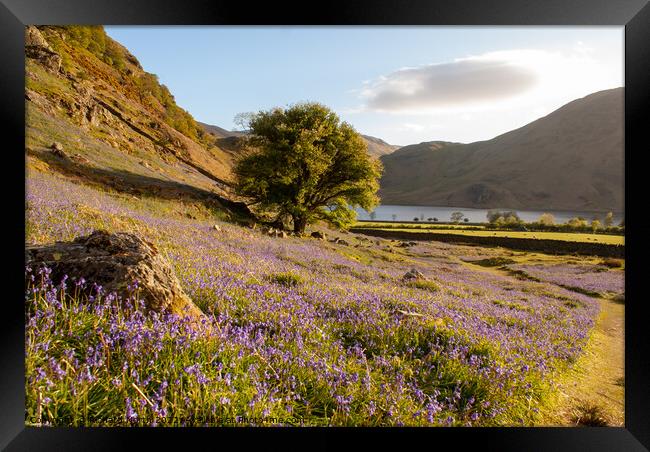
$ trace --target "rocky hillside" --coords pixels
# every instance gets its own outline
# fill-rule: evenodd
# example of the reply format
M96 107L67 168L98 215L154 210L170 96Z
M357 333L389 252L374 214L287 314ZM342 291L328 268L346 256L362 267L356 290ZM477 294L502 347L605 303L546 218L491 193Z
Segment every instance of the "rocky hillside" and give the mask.
M380 196L384 204L455 206L482 208L502 207L519 209L552 210L623 211L624 180L623 175L623 88L598 92L569 103L548 115L525 126L486 141L464 144L429 142L404 147L382 158L385 169L381 184Z
M135 195L149 195L177 197L181 194L231 207L229 186L231 179L232 153L219 147L217 142L220 137L209 134L184 110L176 104L173 96L154 74L146 72L135 57L125 48L107 36L102 27L50 26L27 26L26 31L26 148L28 168L61 173L89 184L102 185Z

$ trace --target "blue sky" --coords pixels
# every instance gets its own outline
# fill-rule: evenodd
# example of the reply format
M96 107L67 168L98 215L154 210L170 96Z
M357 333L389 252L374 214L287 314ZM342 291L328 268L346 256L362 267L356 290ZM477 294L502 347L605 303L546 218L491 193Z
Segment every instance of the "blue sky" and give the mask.
M359 131L401 145L437 140L468 142L492 138L547 114L569 101L599 90L623 85L623 27L306 27L106 26L107 33L125 46L139 59L145 70L157 74L162 82L170 88L178 103L200 121L231 129L236 127L232 119L237 113L261 110L302 101L319 101L329 106Z

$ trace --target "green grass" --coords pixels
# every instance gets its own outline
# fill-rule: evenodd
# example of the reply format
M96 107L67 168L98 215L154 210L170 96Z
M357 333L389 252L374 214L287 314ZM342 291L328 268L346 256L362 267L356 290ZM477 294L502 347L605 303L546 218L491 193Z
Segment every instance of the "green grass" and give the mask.
M625 236L618 235L556 232L537 232L509 231L505 230L501 231L471 230L460 228L434 228L430 229L396 228L375 228L379 230L402 232L423 233L435 233L487 237L521 238L534 240L538 239L568 241L588 243L598 243L618 245L624 245Z
M435 282L426 280L416 280L414 281L408 282L407 285L411 287L432 292L438 291L440 288Z
M398 229L402 228L413 229L472 229L480 230L485 229L485 225L469 224L459 223L461 224L441 223L432 223L424 222L420 223L410 222L380 222L358 221L352 227L359 228L369 228L392 229Z
M294 287L302 283L304 279L300 275L290 272L284 272L275 274L269 276L269 280L277 284L287 287Z
M37 77L26 77L26 88L47 96L65 97L67 95L74 98L75 93L72 88L70 82L66 79L55 75L47 71L40 65L29 59L26 59L26 70L34 74Z
M494 267L507 265L516 263L517 262L509 258L499 257L491 257L493 258L488 258L476 261L471 261L470 263L486 267Z

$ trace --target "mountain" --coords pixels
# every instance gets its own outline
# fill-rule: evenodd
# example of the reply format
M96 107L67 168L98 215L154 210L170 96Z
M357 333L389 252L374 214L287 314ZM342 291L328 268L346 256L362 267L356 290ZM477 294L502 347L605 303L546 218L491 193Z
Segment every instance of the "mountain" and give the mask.
M430 142L403 147L391 154L380 157L385 167L379 195L383 204L445 206L547 210L623 211L624 178L623 117L623 87L594 93L569 103L546 116L520 128L498 136L490 140L466 144Z
M231 191L233 151L218 146L219 136L209 134L189 113L178 106L168 88L160 83L156 75L146 72L135 57L125 48L109 37L101 26L27 26L25 51L26 57L26 149L28 169L61 174L88 184L100 185L131 194L175 198L182 196L230 207L235 198ZM55 141L57 150L51 151Z
M238 137L246 136L246 132L234 131L230 131L218 126L197 122L205 131L216 139L216 144L222 149L234 154L238 152L240 143ZM401 146L388 144L383 139L361 134L368 147L368 153L373 156L378 157L390 154Z
M388 144L382 139L362 134L361 136L368 145L368 152L372 155L378 157L385 155L387 155L400 148L400 146Z
M218 126L208 124L197 121L198 124L210 134L218 138L224 138L245 136L246 134L245 132L235 131L229 131L225 129Z

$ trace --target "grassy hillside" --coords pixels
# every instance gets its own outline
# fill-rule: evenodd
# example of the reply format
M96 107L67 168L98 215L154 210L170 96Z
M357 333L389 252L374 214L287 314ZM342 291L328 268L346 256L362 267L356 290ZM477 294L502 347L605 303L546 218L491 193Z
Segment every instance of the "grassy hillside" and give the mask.
M43 26L27 28L26 90L26 151L31 163L44 171L55 171L86 182L109 187L137 195L172 197L180 192L191 193L193 197L218 204L220 199L233 198L229 188L233 154L218 147L216 138L205 132L189 113L176 104L173 96L165 86L159 83L156 76L145 71L133 55L106 35L102 27L65 27ZM55 141L63 146L63 154L54 153L49 149Z
M362 137L366 143L368 147L368 152L372 155L378 157L389 154L400 148L400 146L388 144L382 139L366 135L362 135Z
M193 329L173 318L128 314L110 308L111 301L100 297L89 305L74 296L74 283L64 287L39 275L27 287L26 299L32 308L27 319L26 350L27 423L66 425L205 425L221 425L234 415L268 417L271 424L344 425L534 425L553 392L553 382L580 356L598 312L598 303L589 297L549 283L485 273L456 260L481 257L478 249L430 242L407 249L393 248L389 242L345 234L346 244L303 238L272 238L258 232L216 220L222 231L213 230L213 213L183 200L136 199L112 190L102 190L73 183L62 176L32 171L28 179L27 241L37 244L70 239L98 228L137 233L154 243L170 259L185 291L209 318L209 330ZM422 272L428 280L410 283L401 278L412 267ZM582 264L597 271L589 258ZM614 281L623 272L611 270Z
M467 144L448 144L433 142L404 147L389 155L382 157L385 169L381 184L380 196L383 204L448 206L461 206L481 208L504 207L518 209L606 211L623 211L623 88L618 88L595 93L567 104L554 112L523 127L486 141Z

